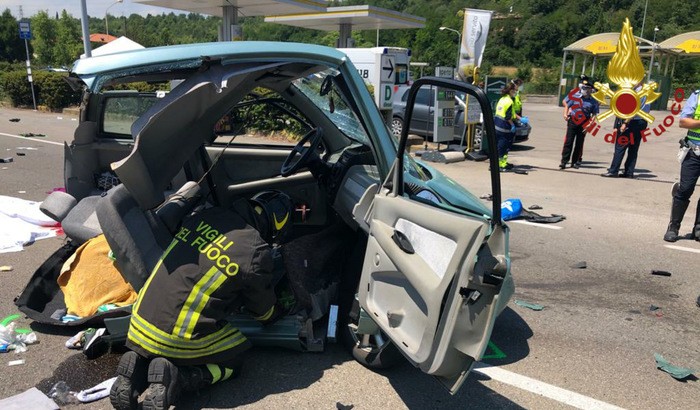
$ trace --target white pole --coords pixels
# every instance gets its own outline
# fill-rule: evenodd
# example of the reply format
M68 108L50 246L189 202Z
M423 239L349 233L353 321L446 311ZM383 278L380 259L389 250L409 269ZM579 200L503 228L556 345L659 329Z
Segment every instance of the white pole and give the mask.
M30 58L27 39L26 38L24 39L27 58L26 62L27 68L28 82L29 80L30 84L32 93L34 111L35 110L36 112L37 108L35 94L33 84L33 80L31 71Z
M643 38L644 29L646 16L647 12L648 2L648 0L646 0L645 5L643 16L643 20L641 28L640 37Z
M86 4L86 0L81 0L81 21L83 41L85 54L86 57L91 57L91 45L89 37L88 18Z

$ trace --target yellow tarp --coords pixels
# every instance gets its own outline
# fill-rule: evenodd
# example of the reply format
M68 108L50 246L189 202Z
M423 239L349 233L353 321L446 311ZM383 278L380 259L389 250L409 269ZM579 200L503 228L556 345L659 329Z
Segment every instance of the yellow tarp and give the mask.
M64 264L58 279L58 283L64 294L68 314L76 315L80 317L90 316L96 313L99 306L107 304L114 304L118 306L130 305L136 301L137 294L117 270L109 256L110 249L103 234L99 235L80 246L76 251Z

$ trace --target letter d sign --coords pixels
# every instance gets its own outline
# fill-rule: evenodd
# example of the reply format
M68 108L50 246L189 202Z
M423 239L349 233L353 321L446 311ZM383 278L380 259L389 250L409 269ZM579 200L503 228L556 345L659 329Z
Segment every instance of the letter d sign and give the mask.
M392 84L383 83L381 88L382 92L380 97L381 103L380 109L388 109L392 108L393 94Z

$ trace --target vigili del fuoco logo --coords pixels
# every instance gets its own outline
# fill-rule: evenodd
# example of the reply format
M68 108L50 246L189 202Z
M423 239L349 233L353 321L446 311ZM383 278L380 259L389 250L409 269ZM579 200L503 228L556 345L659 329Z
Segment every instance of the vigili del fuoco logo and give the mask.
M639 116L651 125L655 119L652 115L642 110L643 104L648 104L658 99L662 94L655 92L658 86L657 82L643 83L645 72L629 19L625 18L615 53L609 63L606 71L609 79L618 87L615 91L606 83L595 82L594 86L597 91L591 96L604 105L609 98L609 109L597 115L597 120L602 122L609 117L614 115L622 119L628 119ZM684 91L679 88L674 91L674 101L671 108L671 114L665 117L661 123L655 127L642 130L642 142L647 142L647 138L653 134L660 137L674 122L674 115L678 115L681 110L681 104L684 99ZM593 136L597 136L600 126L592 117L584 126L585 130ZM576 104L582 104L576 94L579 90L577 86L568 94L568 98ZM617 139L617 130L605 136L605 141L614 144ZM578 124L586 120L579 110L580 116L571 119ZM621 136L619 143L623 145L629 142L628 138Z

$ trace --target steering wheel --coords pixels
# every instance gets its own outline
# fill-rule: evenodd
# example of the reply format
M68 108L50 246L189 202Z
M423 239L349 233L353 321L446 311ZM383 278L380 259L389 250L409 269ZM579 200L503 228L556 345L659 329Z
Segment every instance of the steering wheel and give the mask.
M316 150L321 142L322 141L323 131L321 127L316 128L311 130L297 143L283 163L280 172L283 177L287 177L295 173L310 161L314 155L317 157ZM311 143L309 147L303 147L307 142ZM299 158L295 160L296 155L299 154Z

